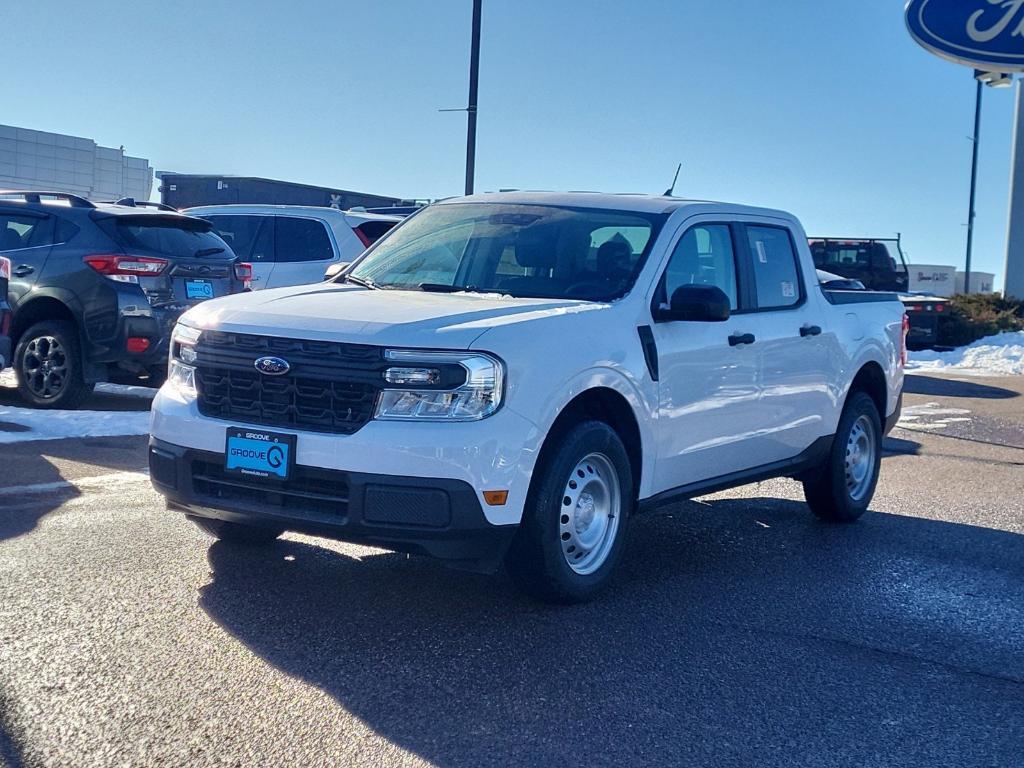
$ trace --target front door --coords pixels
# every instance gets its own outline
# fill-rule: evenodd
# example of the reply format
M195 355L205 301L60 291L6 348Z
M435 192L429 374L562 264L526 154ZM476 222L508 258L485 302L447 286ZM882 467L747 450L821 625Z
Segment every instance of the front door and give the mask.
M756 344L745 343L748 335L757 333L752 315L745 314L738 276L736 239L741 230L728 224L711 222L691 224L677 241L654 300L665 304L675 289L684 284L714 285L724 290L735 313L727 322L656 322L652 327L659 358L659 411L656 427L657 438L656 493L729 474L763 464L757 448L756 435L767 426L760 408L758 381L758 352Z
M335 257L335 250L324 222L314 219L291 216L276 216L275 221L275 268L268 287L282 287L317 283L323 280L325 271Z

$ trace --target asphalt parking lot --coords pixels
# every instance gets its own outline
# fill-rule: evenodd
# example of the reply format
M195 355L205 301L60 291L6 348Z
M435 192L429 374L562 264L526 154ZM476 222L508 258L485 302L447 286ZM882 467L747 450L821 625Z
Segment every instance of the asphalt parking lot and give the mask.
M612 589L595 603L566 609L536 605L517 595L506 579L451 572L426 560L296 535L263 550L216 545L179 516L165 511L144 474L145 437L86 438L0 445L0 762L13 766L645 765L768 766L1020 766L1024 749L1024 385L1021 377L968 379L911 376L904 420L887 442L882 481L871 512L856 525L833 527L811 518L793 481L772 481L687 503L633 520L627 561ZM146 400L102 394L87 408L145 410Z

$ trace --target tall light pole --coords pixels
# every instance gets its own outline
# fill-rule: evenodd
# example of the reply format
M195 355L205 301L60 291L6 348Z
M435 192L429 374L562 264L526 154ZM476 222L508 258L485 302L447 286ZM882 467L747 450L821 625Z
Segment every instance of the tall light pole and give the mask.
M474 191L477 120L479 72L482 0L473 0L473 9L471 51L468 115L468 123L465 195L471 195Z

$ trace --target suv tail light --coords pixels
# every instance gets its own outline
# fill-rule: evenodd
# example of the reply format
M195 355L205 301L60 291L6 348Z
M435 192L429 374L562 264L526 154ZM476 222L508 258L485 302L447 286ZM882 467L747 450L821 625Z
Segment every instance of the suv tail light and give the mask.
M146 277L160 275L169 264L168 260L159 258L111 254L92 254L84 257L83 261L96 271L105 276L113 278L124 277Z
M359 227L354 227L353 230L354 234L358 237L364 247L364 248L368 248L373 242L367 234Z
M902 320L901 344L900 351L900 366L905 367L908 361L908 356L907 339L910 328L909 316L904 313Z
M0 279L10 279L12 265L10 260L5 257L0 257Z
M234 264L234 270L235 278L243 283L243 290L250 290L253 276L253 266L249 263L239 262Z

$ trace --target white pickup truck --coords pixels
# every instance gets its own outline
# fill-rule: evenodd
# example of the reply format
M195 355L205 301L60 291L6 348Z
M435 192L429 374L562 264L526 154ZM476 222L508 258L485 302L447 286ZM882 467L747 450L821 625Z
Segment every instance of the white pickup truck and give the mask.
M152 481L173 508L222 541L270 542L287 530L433 556L463 567L492 570L504 563L519 586L540 599L564 603L587 599L606 584L620 556L630 516L656 505L782 475L802 480L811 511L827 521L854 521L868 508L879 476L882 438L900 415L907 318L895 294L822 289L800 222L785 212L663 197L506 192L434 203L399 225L334 282L233 296L204 303L184 314L173 335L169 380L154 399L149 457Z

